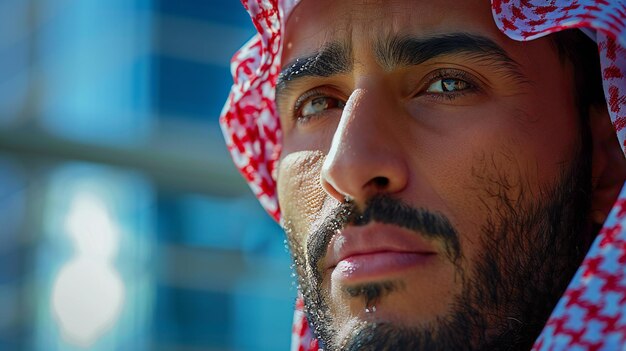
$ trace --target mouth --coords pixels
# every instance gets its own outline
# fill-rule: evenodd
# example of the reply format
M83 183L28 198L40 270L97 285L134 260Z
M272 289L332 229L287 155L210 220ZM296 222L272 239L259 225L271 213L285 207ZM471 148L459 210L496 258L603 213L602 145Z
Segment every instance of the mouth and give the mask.
M436 254L430 253L382 251L373 253L361 254L348 257L340 261L336 266L332 267L332 280L347 283L358 283L366 281L384 279L396 274L400 273L415 266L424 265L430 262L430 259Z
M377 223L372 223L362 227L350 227L346 228L332 238L327 249L325 271L331 274L332 281L345 284L359 283L389 278L396 275L400 275L408 270L426 266L435 260L437 253L433 246L419 234L393 225Z

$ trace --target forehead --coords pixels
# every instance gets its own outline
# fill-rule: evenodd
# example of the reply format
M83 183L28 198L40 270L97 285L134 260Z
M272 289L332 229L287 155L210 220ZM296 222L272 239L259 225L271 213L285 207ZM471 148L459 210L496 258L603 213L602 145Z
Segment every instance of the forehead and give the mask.
M415 36L428 36L453 32L467 32L492 38L497 41L505 39L495 25L491 12L490 2L486 0L439 0L435 1L429 0L304 0L294 9L286 23L283 56L283 64L295 58L311 54L330 42L340 42L349 45L355 52L372 47L375 42L385 38L408 35Z

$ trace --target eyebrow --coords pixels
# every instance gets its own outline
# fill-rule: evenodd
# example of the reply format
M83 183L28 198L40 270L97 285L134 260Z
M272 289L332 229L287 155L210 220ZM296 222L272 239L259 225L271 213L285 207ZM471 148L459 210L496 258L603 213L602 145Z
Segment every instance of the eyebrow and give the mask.
M409 36L394 36L385 40L379 40L375 46L375 56L378 63L386 70L390 71L397 67L418 65L435 58L450 55L463 55L475 61L503 71L515 78L525 81L527 80L519 64L507 54L505 50L494 41L486 37L467 33L453 33L445 35L423 38L417 38Z
M507 54L505 50L495 42L487 37L461 32L423 38L408 36L394 36L378 40L374 46L374 53L376 61L383 69L390 71L399 67L415 66L439 57L451 55L462 55L481 64L488 66L518 81L523 83L528 81L519 64ZM296 59L286 66L278 76L276 88L277 97L286 93L292 83L306 77L328 77L346 73L352 70L353 60L351 47L347 44L331 43L314 54Z
M330 43L318 52L308 56L296 59L283 68L277 79L276 87L278 92L287 89L290 82L306 77L328 77L341 74L346 73L352 70L352 64L351 49L348 44Z

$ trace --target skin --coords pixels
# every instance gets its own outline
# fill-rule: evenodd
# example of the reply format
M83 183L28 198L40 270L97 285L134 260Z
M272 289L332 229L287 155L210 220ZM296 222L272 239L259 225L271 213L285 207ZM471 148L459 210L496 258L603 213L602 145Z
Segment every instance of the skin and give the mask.
M351 50L351 70L327 77L307 77L289 82L289 88L278 90L277 101L283 133L283 145L278 174L279 200L292 250L304 253L315 229L347 198L360 210L374 195L385 194L412 206L444 215L458 232L461 256L455 263L445 253L445 246L438 240L428 241L437 254L429 263L378 280L393 281L400 287L377 300L375 317L366 311L366 300L345 293L347 286L332 277L332 272L321 270L321 289L333 318L334 342L337 346L362 322L386 321L405 326L429 325L450 314L456 297L462 294L466 283L474 279L474 267L485 253L485 225L494 219L494 211L506 199L515 207L528 206L527 200L547 201L544 189L553 188L566 168L574 163L580 143L580 117L575 105L571 67L564 65L548 39L540 39L527 43L515 42L504 36L495 26L488 1L407 1L320 0L301 2L287 20L282 60L286 67L297 59L315 54L331 43L347 43ZM497 69L487 60L477 60L462 54L449 54L415 65L396 65L388 68L375 57L376 43L397 36L426 38L451 33L466 33L487 38L499 45L517 65L521 78L504 69ZM309 101L324 96L329 105L312 116L301 116ZM439 92L442 78L470 83L456 92ZM300 277L312 273L298 265Z

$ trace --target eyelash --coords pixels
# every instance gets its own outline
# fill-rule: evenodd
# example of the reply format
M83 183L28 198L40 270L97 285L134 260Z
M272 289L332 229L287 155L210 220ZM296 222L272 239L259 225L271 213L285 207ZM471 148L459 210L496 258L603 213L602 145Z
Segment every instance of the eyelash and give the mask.
M298 98L295 103L293 109L293 119L298 123L304 124L314 119L321 117L324 113L320 113L310 116L306 117L302 116L302 110L305 104L314 99L320 97L326 97L333 98L339 100L343 100L340 98L338 98L336 93L334 94L330 93L327 88L317 88L308 91Z
M479 85L476 82L476 78L467 72L455 69L440 69L428 75L424 80L427 84L420 84L419 90L411 97L426 96L431 99L451 101L457 98L480 91ZM329 93L327 88L316 88L308 91L298 98L294 104L293 111L293 120L301 124L305 124L322 116L323 112L308 117L301 116L304 105L313 99L320 97L326 97L334 99L341 100L336 94ZM440 93L428 93L426 91L431 85L439 80L451 78L460 80L468 84L467 88L460 91Z

